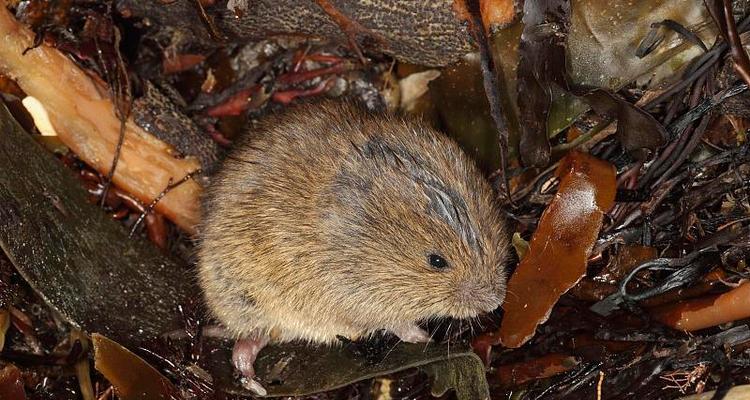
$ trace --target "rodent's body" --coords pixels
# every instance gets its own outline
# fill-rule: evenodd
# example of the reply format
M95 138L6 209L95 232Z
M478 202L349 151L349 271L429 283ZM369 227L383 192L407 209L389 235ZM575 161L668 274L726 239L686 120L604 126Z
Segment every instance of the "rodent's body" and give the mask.
M241 338L256 333L278 332L277 341L302 340L327 343L336 342L336 335L359 337L380 329L403 332L422 320L439 316L471 317L499 306L505 295L505 274L503 266L508 247L507 235L489 185L455 143L421 124L383 115L370 115L349 104L330 103L292 108L283 115L271 117L247 141L238 144L215 177L206 197L199 255L200 282L212 313L234 334Z

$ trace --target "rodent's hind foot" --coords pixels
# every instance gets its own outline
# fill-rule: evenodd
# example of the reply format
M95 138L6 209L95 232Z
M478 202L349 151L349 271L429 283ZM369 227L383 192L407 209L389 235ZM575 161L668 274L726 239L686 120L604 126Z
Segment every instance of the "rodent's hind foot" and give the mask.
M267 391L255 378L254 364L261 349L267 345L270 339L268 335L260 334L248 336L247 338L238 339L235 343L232 354L232 363L236 369L240 372L241 376L240 381L244 388L260 396L267 396Z
M391 331L402 341L408 343L425 343L431 341L429 334L424 330L416 325L411 325L403 328Z

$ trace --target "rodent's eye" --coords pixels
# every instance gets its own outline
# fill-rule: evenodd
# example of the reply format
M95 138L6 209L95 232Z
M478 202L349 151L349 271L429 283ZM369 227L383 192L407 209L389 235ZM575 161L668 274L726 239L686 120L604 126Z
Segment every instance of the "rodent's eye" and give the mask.
M442 257L436 254L429 254L428 257L428 261L431 266L437 269L444 269L448 267L448 262Z

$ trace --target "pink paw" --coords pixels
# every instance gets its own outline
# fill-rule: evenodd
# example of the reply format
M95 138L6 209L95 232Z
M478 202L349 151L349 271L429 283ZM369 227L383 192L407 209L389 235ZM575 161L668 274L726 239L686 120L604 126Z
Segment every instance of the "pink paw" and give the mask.
M242 375L241 382L244 388L260 396L267 396L267 391L255 378L254 364L261 349L269 342L269 337L264 335L259 337L253 337L238 339L235 343L232 355L232 362L234 366Z

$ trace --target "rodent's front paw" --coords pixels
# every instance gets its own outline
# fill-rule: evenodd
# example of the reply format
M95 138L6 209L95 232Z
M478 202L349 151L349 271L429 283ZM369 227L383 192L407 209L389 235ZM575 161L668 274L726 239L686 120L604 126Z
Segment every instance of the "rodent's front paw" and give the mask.
M423 343L430 342L431 339L427 332L421 328L415 325L411 325L397 330L392 331L397 336L404 342L411 343Z

